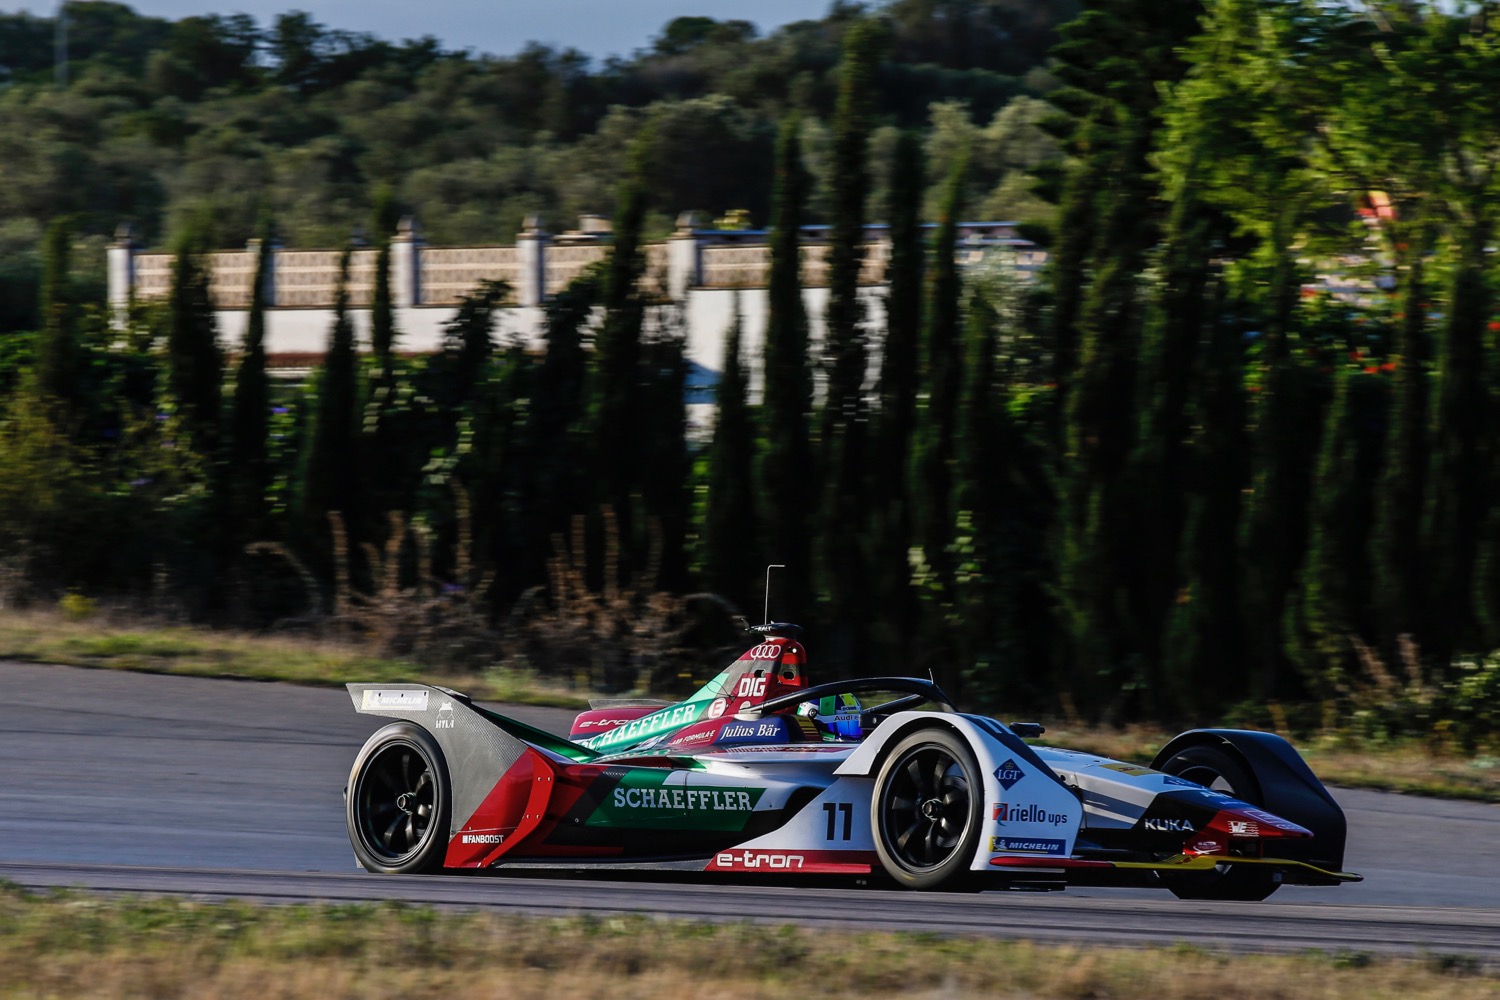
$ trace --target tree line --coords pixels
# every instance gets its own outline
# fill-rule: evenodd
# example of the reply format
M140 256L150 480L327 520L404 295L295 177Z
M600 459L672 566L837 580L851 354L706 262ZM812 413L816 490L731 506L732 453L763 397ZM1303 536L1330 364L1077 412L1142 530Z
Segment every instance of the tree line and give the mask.
M265 378L259 301L232 373L215 343L198 250L183 237L169 309L139 312L124 336L68 294L67 238L56 227L47 243L39 334L29 363L13 366L0 474L0 530L34 579L144 589L168 574L210 615L262 601L261 613L288 614L269 568L247 569L245 545L264 540L300 557L320 587L377 592L387 571L409 579L426 550L456 601L482 593L488 622L512 616L580 564L575 588L631 590L642 615L661 596L705 591L736 610L758 609L766 563L783 563L772 612L802 619L825 671L933 673L976 706L1036 705L1097 719L1208 719L1354 723L1380 734L1438 731L1470 746L1493 738L1500 669L1482 654L1500 644L1500 518L1489 498L1500 470L1492 205L1500 135L1488 110L1500 33L1487 4L1323 4L1289 0L1088 0L1051 49L1048 133L1063 155L1031 166L1038 195L1054 205L1046 274L1029 285L1000 265L959 266L952 249L987 151L981 130L954 130L950 149L894 122L878 86L902 40L891 12L853 11L841 36L828 121L829 296L822 340L811 341L796 259L799 227L815 209L804 110L783 108L769 165L770 288L763 356L745 358L739 321L727 331L713 442L694 451L683 436L683 316L638 286L659 160L650 128L633 138L617 190L611 258L547 304L545 350L535 355L491 335L503 287L470 295L432 358L402 358L378 287L373 356L358 358L342 307L317 376L304 388ZM855 287L874 187L884 186L892 244L882 323L872 322ZM391 237L396 195L384 192L369 228L379 246ZM869 156L883 128L897 128L888 158ZM436 540L429 548L390 549L409 533ZM759 399L747 392L752 365L765 375ZM629 648L626 624L604 639Z
M1057 25L1077 12L1076 0L882 0L881 4L831 3L827 14L762 35L747 21L675 18L641 51L600 62L577 51L527 43L511 56L448 50L431 37L392 43L369 34L329 29L304 12L288 12L263 25L245 15L152 19L116 2L69 1L66 88L56 85L52 17L0 12L0 331L35 329L40 237L50 220L69 215L94 250L128 220L145 246L171 247L190 226L207 225L214 246L242 246L269 212L288 245L335 247L365 222L375 189L388 185L436 244L494 244L513 242L527 216L541 215L554 230L569 228L581 213L610 214L635 134L650 125L655 167L647 178L647 228L664 235L683 210L714 219L741 209L756 227L768 221L771 155L778 119L789 110L801 112L814 182L811 211L822 214L833 186L826 154L842 36L856 20L876 12L890 24L892 44L873 81L887 117L871 150L876 160L888 156L900 128L934 125L935 138L980 128L1001 155L976 180L1001 219L1046 213L1025 191L1024 169L1053 151L1035 125L1050 78L1043 65ZM103 285L102 265L94 252L80 257L81 278Z

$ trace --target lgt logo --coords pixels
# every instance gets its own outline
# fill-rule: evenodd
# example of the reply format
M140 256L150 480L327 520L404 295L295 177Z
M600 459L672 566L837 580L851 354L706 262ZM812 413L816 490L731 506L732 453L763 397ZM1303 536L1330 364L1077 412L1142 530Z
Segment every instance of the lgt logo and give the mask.
M995 770L994 775L1001 785L1008 790L1026 776L1013 759L1008 759Z

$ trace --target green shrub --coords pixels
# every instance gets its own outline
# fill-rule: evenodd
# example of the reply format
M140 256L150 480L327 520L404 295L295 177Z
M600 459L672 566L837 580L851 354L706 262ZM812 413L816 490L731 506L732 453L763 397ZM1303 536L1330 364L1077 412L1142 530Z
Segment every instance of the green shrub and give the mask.
M1465 752L1470 753L1500 744L1500 650L1487 655L1481 660L1460 658L1452 665L1456 675L1445 686L1446 704L1441 723L1448 734Z

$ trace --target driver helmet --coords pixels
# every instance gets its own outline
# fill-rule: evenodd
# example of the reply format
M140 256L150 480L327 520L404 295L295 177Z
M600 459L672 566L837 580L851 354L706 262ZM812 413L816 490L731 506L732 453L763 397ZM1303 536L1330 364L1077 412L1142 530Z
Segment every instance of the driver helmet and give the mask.
M861 713L861 704L854 695L845 693L802 702L798 707L798 714L813 719L822 731L834 738L850 740L862 738Z

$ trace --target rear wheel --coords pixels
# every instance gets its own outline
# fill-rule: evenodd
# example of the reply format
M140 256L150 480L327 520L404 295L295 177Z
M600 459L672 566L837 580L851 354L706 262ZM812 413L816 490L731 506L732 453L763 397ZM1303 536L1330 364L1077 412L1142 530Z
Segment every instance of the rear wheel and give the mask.
M368 870L390 874L418 873L439 870L445 852L451 807L451 790L442 752L430 735L415 724L400 722L382 728L365 743L353 766L346 794L346 818L351 844L360 863Z
M901 886L916 889L963 888L970 880L970 869L980 837L983 783L975 757L961 738L946 730L924 729L905 737L892 749L876 779L872 807L876 851L886 872Z
M1280 887L1276 872L1257 866L1220 864L1212 871L1162 875L1163 882L1178 898L1196 900L1260 901L1266 898ZM1215 746L1197 746L1184 749L1169 759L1161 768L1163 772L1197 783L1257 806L1262 805L1259 785L1246 765L1234 754Z

